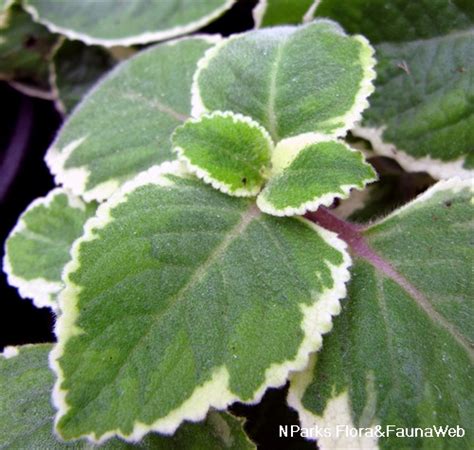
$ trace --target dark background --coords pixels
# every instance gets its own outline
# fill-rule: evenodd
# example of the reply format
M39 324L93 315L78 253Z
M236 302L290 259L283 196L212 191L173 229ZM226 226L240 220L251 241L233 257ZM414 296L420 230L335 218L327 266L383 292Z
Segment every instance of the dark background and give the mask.
M46 151L53 140L62 122L62 118L55 108L53 102L25 96L11 87L5 82L0 82L0 230L1 252L0 256L3 262L4 242L20 215L35 198L46 195L54 186L54 182L43 160ZM30 343L53 342L54 315L48 308L36 309L30 300L20 298L16 290L8 285L3 270L0 275L0 350L7 345L18 345ZM288 408L285 402L287 387L280 389L270 389L260 404L255 406L248 406L237 404L232 407L233 413L247 418L246 427L248 433L261 449L304 449L315 448L315 444L299 438L278 438L278 425L298 423L296 413ZM201 31L226 35L252 28L253 24L251 11L257 0L240 0L226 15Z

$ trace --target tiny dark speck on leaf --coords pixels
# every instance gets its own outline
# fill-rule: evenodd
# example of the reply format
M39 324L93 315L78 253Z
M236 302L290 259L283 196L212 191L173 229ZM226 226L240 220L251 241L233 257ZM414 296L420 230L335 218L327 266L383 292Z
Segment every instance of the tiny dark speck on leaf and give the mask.
M247 178L245 177L243 177L242 180L241 180L244 185L246 185L247 181Z
M452 206L452 202L451 201L447 201L444 203L447 208L448 206L448 208Z
M25 48L31 48L35 46L37 42L37 38L36 37L32 35L28 35L25 39L23 44Z

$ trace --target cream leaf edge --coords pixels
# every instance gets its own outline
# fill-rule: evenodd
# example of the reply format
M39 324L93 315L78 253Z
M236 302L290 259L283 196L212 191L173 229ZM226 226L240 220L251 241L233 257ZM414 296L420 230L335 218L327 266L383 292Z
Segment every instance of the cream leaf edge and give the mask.
M309 428L316 426L321 427L334 427L341 424L352 426L351 410L348 392L344 391L338 395L333 395L326 407L322 416L317 416L303 406L302 399L306 390L312 381L317 359L317 355L312 355L310 363L304 371L294 374L290 379L290 387L287 399L289 406L297 411L302 427ZM413 200L374 224L369 228L373 228L384 222L422 204L433 197L436 193L448 191L456 193L468 188L474 195L474 186L472 181L457 177L446 180L442 180L437 183ZM362 437L357 440L339 441L319 439L318 444L322 450L344 448L351 448L365 450L378 449L376 438ZM474 204L473 197L470 204Z
M359 85L359 89L352 105L348 111L342 115L334 117L321 123L328 125L332 123L342 123L342 125L334 130L330 133L325 133L329 137L335 138L344 136L354 125L362 119L362 112L369 107L368 99L375 89L373 82L376 77L375 64L376 66L375 51L366 38L360 35L352 35L346 34L338 24L330 19L318 19L313 22L309 22L299 26L280 26L277 28L293 28L296 32L302 27L309 26L320 23L330 24L334 27L333 32L338 33L348 38L358 41L361 45L360 58L360 62L363 69L363 75ZM247 32L232 35L228 38L222 40L213 47L206 50L202 58L198 61L196 70L194 74L191 89L191 115L196 118L205 113L210 111L205 105L200 92L199 83L199 78L201 74L208 66L212 59L216 57L222 48L232 41L257 30L252 30ZM323 134L322 133L312 132L306 132L295 136L291 136L285 139L298 138L300 135L309 138L313 135Z
M445 179L458 176L462 178L470 178L474 177L474 169L470 170L463 167L465 159L461 158L449 161L445 161L427 156L417 158L409 154L405 151L397 148L395 144L383 140L383 134L386 128L385 126L379 127L370 127L356 126L351 130L354 135L367 140L371 143L374 150L377 154L395 159L400 165L404 169L411 172L424 171L436 179Z
M316 354L312 354L308 366L304 371L297 373L290 377L290 387L288 392L287 401L288 405L298 413L299 420L302 427L309 430L315 427L329 429L331 436L324 436L317 439L318 447L322 450L337 450L341 449L362 450L378 450L377 437L372 437L362 436L354 438L349 436L337 436L337 425L344 425L354 428L349 396L347 391L343 391L336 395L335 391L327 403L322 416L314 414L303 406L302 399L306 390L312 381L317 359ZM374 423L372 427L377 426ZM310 436L310 439L316 439Z
M340 186L340 192L329 192L319 196L310 199L296 206L289 206L282 208L278 208L266 197L266 191L268 184L260 193L257 198L257 205L261 211L268 214L281 217L286 216L304 215L306 212L315 211L321 206L330 206L336 198L345 199L349 197L353 189L362 190L367 184L377 180L377 173L372 169L373 174L373 178L366 178L357 183L345 184ZM278 174L283 173L291 164L296 158L307 146L324 142L335 142L344 146L347 150L359 154L361 162L366 167L372 167L364 159L363 154L358 150L351 147L341 140L333 139L329 136L314 133L302 135L284 140L279 143L276 148L272 160L273 166L275 170L274 175L278 176ZM269 183L271 183L271 177Z
M116 192L123 183L116 178L111 178L88 189L86 187L88 179L91 173L87 165L69 168L65 168L66 162L78 147L88 140L89 135L85 135L72 140L60 148L56 145L62 131L60 130L57 137L48 150L45 157L45 162L53 176L56 184L61 185L68 189L75 195L82 197L86 202L95 201L102 202ZM152 47L136 54L130 58L118 64L111 70L91 89L74 110L74 112L79 111L82 105L100 89L104 83L117 76L125 65L133 62L134 58L138 58L146 52L156 50L156 45ZM158 45L163 46L172 46L186 40L201 40L210 44L215 44L221 40L220 36L206 35L199 35L177 39ZM133 179L134 175L128 180Z
M49 359L50 366L57 376L53 391L53 403L57 410L55 424L70 408L67 402L67 391L61 388L64 377L59 361L70 338L83 332L76 324L79 313L77 309L77 296L81 288L68 280L69 275L79 268L78 256L81 244L96 239L95 230L105 227L111 220L110 212L118 205L126 201L129 194L138 188L150 184L170 187L174 184L165 175L186 176L186 170L178 160L164 165L152 167L124 185L110 200L99 206L96 216L86 222L84 235L74 242L71 252L72 259L65 267L62 278L69 283L59 296L59 305L62 312L55 326L55 331L58 341L51 352ZM254 404L260 401L267 388L281 386L286 383L290 372L302 370L306 367L310 353L318 350L322 344L322 334L329 332L332 327L332 317L340 313L341 308L339 300L346 296L346 284L349 280L351 259L347 251L347 245L333 233L302 218L297 218L321 236L326 243L340 252L342 256L342 262L338 267L327 262L334 285L320 293L311 293L315 303L310 306L302 305L303 319L302 326L304 337L294 359L270 366L265 373L265 380L255 392L252 399L244 403ZM118 429L111 430L98 437L94 432L76 437L85 437L93 443L99 444L114 436L119 436L129 442L136 442L149 432L156 432L169 435L173 433L183 421L197 422L203 420L211 407L220 410L241 399L229 390L229 372L225 366L217 367L209 380L197 388L183 404L163 417L150 424L135 422L132 433L125 435Z
M78 40L83 42L88 45L99 45L105 47L124 46L128 46L140 44L147 44L177 37L197 30L207 25L232 7L236 0L226 0L224 4L220 7L215 9L209 14L202 17L185 25L177 26L161 31L149 31L136 35L122 38L112 39L106 39L95 37L89 34L76 31L57 25L49 20L42 17L34 6L28 3L29 0L23 1L23 7L32 17L34 21L42 24L48 28L51 32L61 34L72 40Z
M198 165L193 163L186 155L186 150L179 146L174 146L173 150L177 155L179 160L185 164L188 170L206 183L218 190L229 195L239 197L255 197L260 191L262 186L256 186L252 189L238 188L240 189L232 189L232 186L221 181L212 176L210 172ZM251 128L258 130L267 143L270 154L272 153L274 145L272 140L267 130L258 123L249 117L238 113L234 113L230 111L215 111L210 114L204 114L196 118L190 119L184 124L176 129L184 127L189 123L199 123L205 119L211 119L215 117L232 118L234 123L245 123Z
M7 277L8 284L18 289L19 295L23 298L27 298L32 299L34 305L38 308L49 307L56 311L57 307L56 295L64 288L64 283L47 280L41 277L28 280L14 273L10 256L5 242L3 265L3 270ZM75 197L68 191L62 188L55 188L47 194L47 196L38 198L33 201L22 214L17 223L10 233L9 238L21 233L28 228L23 219L24 215L39 206L49 207L53 200L60 195L66 195L70 207L76 209L85 210L85 205L79 198Z

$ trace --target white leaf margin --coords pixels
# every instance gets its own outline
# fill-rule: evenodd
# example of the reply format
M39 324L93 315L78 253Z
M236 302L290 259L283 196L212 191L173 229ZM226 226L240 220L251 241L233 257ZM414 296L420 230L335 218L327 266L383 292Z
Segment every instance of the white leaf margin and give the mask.
M300 25L282 25L274 28L292 29L296 32L303 27L318 24L328 24L332 26L334 31L348 38L357 40L361 45L360 60L363 71L363 75L358 89L352 106L344 115L333 117L323 123L327 124L343 122L342 125L326 136L335 138L345 136L348 130L354 127L355 124L361 121L363 111L369 107L369 103L368 99L375 90L374 81L376 77L375 67L377 62L375 58L375 51L366 38L361 35L349 35L335 22L331 20L318 18L314 21ZM242 33L234 34L227 38L223 39L214 46L206 50L202 58L198 61L196 70L193 77L191 92L191 116L197 118L201 115L209 112L209 110L205 105L200 92L199 83L199 78L202 72L206 70L212 60L217 56L221 49L232 41L248 34L260 31L255 29ZM316 132L308 132L293 136L283 139L283 140L301 137L307 139L315 138L321 134ZM264 29L267 30L273 28L271 27Z
M3 270L7 277L8 284L18 289L19 295L23 298L27 298L32 299L33 303L37 308L50 307L53 311L57 311L57 303L56 298L58 293L62 290L64 286L62 282L56 282L47 280L41 277L29 280L15 274L10 260L10 256L5 242L3 264ZM48 208L53 201L58 196L63 195L67 196L69 207L84 211L86 206L80 199L74 196L68 191L62 188L55 188L47 194L47 196L38 198L33 201L22 214L14 227L10 233L8 239L27 230L27 226L23 218L25 214L39 206Z
M355 428L353 423L349 397L347 390L336 395L335 391L327 403L322 416L318 416L312 413L303 406L302 401L303 396L306 390L312 381L313 375L317 360L317 356L312 354L308 366L304 371L294 374L290 379L290 388L288 392L287 401L288 405L298 413L299 420L302 428L309 431L308 438L312 440L316 440L316 436L310 434L312 428L325 429L329 431L330 436L322 436L317 439L318 447L322 450L338 450L342 449L361 450L376 450L379 448L377 444L377 437L371 437L363 435L355 437L348 436L344 433L338 433L338 426L347 426L350 428ZM372 428L374 436L375 434L376 422L369 427L364 428Z
M322 416L318 416L305 408L302 403L302 399L306 390L312 381L317 359L317 355L312 355L308 366L304 371L294 374L290 379L290 388L288 393L287 402L290 407L297 411L302 427L310 429L316 426L320 428L331 428L334 437L337 425L344 425L353 426L352 414L348 392L344 391L337 395L333 395L327 404ZM439 192L450 191L455 194L465 189L469 189L474 195L474 185L472 181L456 177L446 180L441 180L414 199L371 226L375 227L388 220L419 206ZM356 450L367 450L378 449L377 438L363 436L352 438L343 436L342 440L323 438L318 439L318 446L323 450L336 450L342 448L350 448ZM375 436L375 428L378 424L376 418L369 428L374 428ZM471 204L474 205L474 197L471 197ZM369 403L376 400L369 397Z
M82 198L87 202L94 201L103 202L121 187L121 182L116 178L111 178L89 189L86 188L87 183L90 173L87 165L69 168L65 167L66 162L74 151L88 139L89 135L87 134L71 141L59 149L56 143L61 136L61 129L68 123L68 119L58 133L56 138L47 151L45 158L45 162L53 176L56 184L61 185L68 189L75 195ZM87 93L78 105L74 108L73 113L78 112L87 101L91 97L110 79L115 77L122 69L124 65L128 64L146 52L155 50L158 46L153 46L134 55L118 64L96 83L92 89ZM186 40L200 40L213 45L219 43L222 39L220 35L213 35L197 34L192 36L179 38L158 45L161 46L172 46ZM70 113L69 118L74 116Z
M252 197L257 195L261 191L261 186L256 186L252 189L241 188L234 190L232 186L216 179L206 170L200 166L192 163L190 159L186 156L186 150L178 146L174 146L173 151L178 155L178 160L182 161L190 172L194 174L199 178L216 189L228 195L239 197ZM245 123L251 128L258 130L267 143L270 154L273 152L274 148L273 142L267 130L254 120L247 116L229 111L215 111L210 114L205 114L201 115L197 118L190 119L180 126L175 131L189 123L197 124L206 119L211 119L215 117L227 118L231 118L234 123Z
M113 39L98 38L86 33L79 32L57 25L49 20L41 17L36 8L27 2L30 0L24 0L23 7L32 17L34 21L42 24L48 28L51 32L60 34L65 36L71 40L78 40L83 42L88 45L99 45L104 47L125 46L129 46L141 44L147 44L166 40L190 33L199 29L207 25L231 8L237 0L226 0L224 4L207 15L197 20L181 26L176 26L167 30L157 31L148 31L138 35L121 38Z
M265 193L265 187L260 193L257 198L257 205L260 210L268 214L280 217L287 216L303 215L308 212L315 211L321 206L330 206L336 198L345 199L349 197L353 189L362 190L368 183L375 182L378 178L376 172L372 169L374 177L364 179L359 183L353 183L339 186L342 192L329 192L321 196L315 197L297 206L290 206L283 208L278 208L267 199ZM302 151L307 147L311 145L323 142L335 142L344 146L348 150L360 154L362 163L368 167L372 167L364 159L362 152L349 146L347 143L339 139L335 139L327 135L312 133L286 139L280 142L275 149L272 160L273 170L272 176L277 176L285 171Z
M378 127L366 127L357 125L351 131L356 136L368 140L377 154L395 159L404 170L411 172L421 171L426 172L435 179L445 179L458 176L462 178L474 178L474 169L467 169L463 167L465 158L461 158L454 160L442 160L433 158L426 156L417 158L409 154L405 151L397 148L395 144L384 141L383 136L386 126Z
M81 288L70 281L69 276L79 268L79 253L81 244L98 238L94 231L104 228L112 220L110 213L116 206L126 201L129 194L140 187L150 184L171 187L174 183L165 175L188 176L185 167L178 160L148 169L126 184L106 202L100 205L95 216L86 222L84 235L74 242L71 252L72 259L66 266L62 276L67 286L59 295L59 305L62 312L56 323L55 330L57 342L49 356L50 367L57 376L52 395L53 403L57 410L55 425L69 409L67 401L67 391L61 388L64 377L59 361L69 339L83 332L76 324L79 313L77 307L77 297ZM297 218L321 236L326 243L340 252L343 260L339 267L328 263L334 285L321 293L314 293L315 303L309 306L302 305L303 318L302 327L304 338L293 360L271 365L266 371L264 383L254 392L253 399L244 403L254 404L259 402L268 387L278 387L285 384L291 372L301 371L307 366L309 355L322 347L322 335L332 330L332 318L341 312L340 300L346 297L347 292L346 285L350 278L349 268L352 262L345 242L338 238L336 234L302 218ZM241 401L238 396L229 390L229 373L225 366L218 367L209 380L197 388L182 405L151 424L146 424L136 421L132 432L127 436L118 429L111 430L98 437L95 433L78 436L87 438L91 443L100 444L114 436L118 436L129 442L139 442L148 432L156 432L167 435L172 435L183 421L197 422L203 420L210 408L222 410L236 401Z

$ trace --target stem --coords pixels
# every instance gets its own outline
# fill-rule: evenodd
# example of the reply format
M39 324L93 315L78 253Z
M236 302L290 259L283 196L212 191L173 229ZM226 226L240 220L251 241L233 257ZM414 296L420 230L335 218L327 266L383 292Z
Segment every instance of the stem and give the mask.
M309 220L327 229L336 233L343 240L348 244L354 255L367 261L378 270L401 285L405 290L415 297L419 297L421 294L400 274L395 270L389 262L385 260L373 250L370 247L362 234L364 227L352 224L337 217L326 208L322 206L315 212L306 213L305 217Z
M441 325L456 339L458 343L464 347L472 360L474 360L474 354L471 345L457 329L443 316L436 310L428 299L412 284L387 261L370 248L363 235L364 227L349 223L337 217L324 207L321 207L315 212L306 213L305 217L309 220L325 228L338 234L339 237L347 243L354 255L368 262L378 271L395 282L410 295L434 322Z

